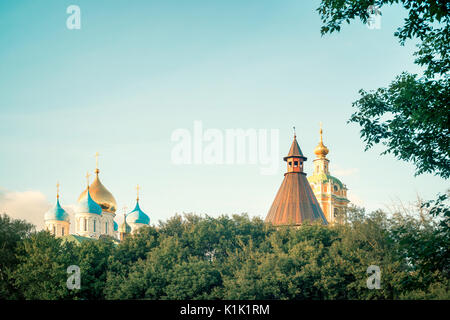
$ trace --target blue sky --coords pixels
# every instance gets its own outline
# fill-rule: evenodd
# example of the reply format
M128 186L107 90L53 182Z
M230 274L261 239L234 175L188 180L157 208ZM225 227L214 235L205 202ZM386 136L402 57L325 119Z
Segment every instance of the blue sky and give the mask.
M284 162L280 161L279 174L262 176L257 165L174 165L171 161L171 133L178 128L193 130L194 120L201 120L204 127L222 130L237 128L280 129L280 160L287 152L292 140L292 126L296 126L299 144L308 159L306 170L311 173L313 150L318 141L318 124L322 120L324 128L324 142L330 150L331 171L348 186L350 199L371 209L383 208L393 200L414 201L417 194L430 199L447 187L445 180L429 175L414 177L414 167L389 156L379 156L380 146L365 153L358 126L346 122L354 110L351 103L358 98L358 90L385 86L403 71L421 72L413 63L414 43L401 47L393 34L406 13L400 7L382 8L381 30L370 30L358 20L343 28L341 33L320 37L320 17L315 10L320 1L104 1L96 0L46 1L0 1L0 138L2 149L0 160L0 193L36 192L49 202L54 203L56 180L61 182L61 204L73 205L85 186L85 172L95 170L95 152L100 152L101 181L116 197L119 207L134 207L135 184L141 184L141 206L154 222L166 219L175 213L194 212L214 215L246 212L264 218L283 179ZM81 8L81 30L66 29L67 8L72 3ZM0 209L13 214L15 209L0 201Z

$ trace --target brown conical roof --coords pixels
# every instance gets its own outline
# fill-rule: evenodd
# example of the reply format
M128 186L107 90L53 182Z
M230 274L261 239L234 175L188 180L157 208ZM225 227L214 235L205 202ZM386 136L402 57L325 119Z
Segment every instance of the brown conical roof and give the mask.
M328 224L326 219L304 173L291 172L286 174L280 188L270 209L266 217L265 221L273 224L274 225L300 225L307 221L312 222L318 220L324 224Z
M306 159L303 154L296 139L296 136L294 136L294 139L292 143L288 154L284 159L285 160L291 157L302 157Z
M310 222L319 221L323 224L328 224L328 223L319 204L303 171L303 161L306 161L306 157L304 157L298 144L295 135L294 140L291 146L288 156L284 157L285 162L289 158L298 158L298 162L293 163L289 160L288 170L270 209L266 217L265 221L274 225L300 225L308 221Z

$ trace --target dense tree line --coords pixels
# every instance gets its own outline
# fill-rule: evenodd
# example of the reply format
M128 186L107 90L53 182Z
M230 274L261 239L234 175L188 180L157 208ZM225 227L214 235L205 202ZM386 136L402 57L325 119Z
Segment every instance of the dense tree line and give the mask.
M413 213L399 212L388 215L381 211L366 213L364 209L353 207L349 209L347 222L343 225L329 226L306 224L297 228L287 227L275 228L256 218L251 219L246 215L222 216L217 218L187 214L182 217L177 215L155 227L144 227L117 245L110 239L86 241L78 245L56 238L45 231L35 232L32 226L22 221L12 220L6 215L0 216L0 274L1 278L0 299L305 299L449 299L450 234L448 205L440 201L420 206ZM79 265L81 272L81 289L68 290L66 286L68 275L66 271L69 265ZM381 269L381 289L367 288L367 267L375 264Z

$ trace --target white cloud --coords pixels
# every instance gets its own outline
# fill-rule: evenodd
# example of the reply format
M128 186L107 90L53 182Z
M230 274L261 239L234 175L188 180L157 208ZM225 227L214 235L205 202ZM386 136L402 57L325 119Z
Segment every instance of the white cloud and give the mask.
M25 191L21 192L13 191L7 191L1 188L0 189L0 214L5 213L12 218L25 220L36 226L36 230L44 229L45 225L44 220L44 216L47 211L55 205L55 203L50 203L42 192L38 191ZM70 225L70 233L74 233L74 223L75 205L69 204L67 205L61 204L69 215L71 224Z
M22 219L35 225L37 230L44 228L44 213L51 208L52 204L48 202L48 201L43 193L38 191L26 191L20 192L0 190L0 213L5 213L15 219Z

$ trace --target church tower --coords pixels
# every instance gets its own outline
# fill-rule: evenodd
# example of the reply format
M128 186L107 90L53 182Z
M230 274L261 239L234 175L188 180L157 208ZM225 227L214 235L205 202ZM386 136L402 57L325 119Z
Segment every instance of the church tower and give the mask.
M319 131L320 135L320 142L314 150L316 158L313 162L314 166L313 175L307 178L323 211L328 222L333 223L341 223L345 221L346 209L349 202L347 198L347 187L338 179L330 175L329 168L329 161L326 157L330 150L323 144L323 131L321 126Z
M45 221L45 225L47 230L56 237L61 237L69 234L70 221L68 213L61 207L59 200L59 183L57 183L57 198L56 205L46 213L44 217Z
M328 224L326 219L306 177L303 166L307 158L303 155L296 139L296 135L294 133L294 139L288 154L284 159L287 163L287 171L284 175L284 179L269 211L266 217L265 221L276 226L287 225L297 226L307 222L313 222L318 221L324 224Z

